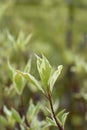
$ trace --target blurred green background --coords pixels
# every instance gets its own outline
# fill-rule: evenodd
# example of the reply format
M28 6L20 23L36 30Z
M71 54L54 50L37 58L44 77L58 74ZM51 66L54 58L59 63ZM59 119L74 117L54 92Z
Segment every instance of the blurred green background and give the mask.
M70 112L66 124L66 130L87 130L87 0L0 0L0 115L4 115L3 112L3 106L5 105L9 107L13 107L17 109L21 114L22 112L21 108L26 109L31 96L36 103L39 100L41 100L41 94L27 84L27 86L23 93L23 100L24 104L21 105L19 95L15 94L11 86L13 86L12 82L9 75L9 71L7 62L8 58L12 66L16 69L23 70L30 57L32 56L32 62L31 73L38 77L38 74L36 68L36 63L35 65L36 60L34 57L34 53L39 55L44 54L53 66L56 67L61 64L63 64L64 68L63 72L59 80L56 82L55 87L53 94L54 101L58 99L60 103L60 109L66 108L65 109ZM27 38L28 35L32 35L32 36L29 42L25 47L23 44L23 40ZM16 129L14 128L6 128L0 122L0 129L5 130ZM17 40L19 37L19 45ZM13 41L14 38L14 43Z

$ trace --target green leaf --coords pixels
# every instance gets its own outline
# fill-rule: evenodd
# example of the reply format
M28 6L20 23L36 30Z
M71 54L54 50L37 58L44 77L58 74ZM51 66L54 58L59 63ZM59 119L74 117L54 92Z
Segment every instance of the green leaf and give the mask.
M63 127L64 129L65 122L67 117L69 113L69 112L65 113L64 113L62 117L62 121Z
M46 110L51 116L52 114L51 110L47 107L45 107Z
M35 121L33 120L37 120L37 116L41 108L41 104L39 103L35 105L33 103L31 99L29 105L29 106L26 117L27 117L27 120L29 123ZM34 125L35 125L35 124L34 123Z
M25 37L23 32L21 30L20 32L17 39L16 43L18 46L22 46L23 42L24 42L24 37Z
M64 109L58 113L57 116L56 116L60 123L63 127L64 128L65 123L67 116L69 113L70 112L65 112L65 109Z
M41 108L41 104L39 102L35 107L35 109L33 115L35 118L39 112Z
M8 125L8 123L5 117L1 115L0 116L0 124L1 122L4 126Z
M50 122L50 125L55 126L56 126L56 125L55 121L48 117L46 119L49 124Z
M4 112L7 116L11 116L12 114L10 110L5 106L4 107Z
M58 99L56 100L55 101L53 105L54 111L56 113L59 107L59 100Z
M8 66L10 79L13 81L13 77L15 72L11 65L10 64L9 59L8 62Z
M12 116L12 111L10 111L5 105L4 107L4 113L6 114L6 118L8 122L8 123L12 128L14 126L15 122L15 121Z
M27 45L31 39L32 35L33 34L29 34L25 40L24 44Z
M61 73L63 66L61 65L59 66L58 67L58 68L53 74L50 80L50 88L51 92L52 92L54 85L57 79Z
M29 122L34 118L33 115L35 109L35 105L33 103L31 99L29 106L27 113L27 119Z
M25 128L21 123L20 126L21 130L27 130ZM30 130L30 129L29 128L29 130Z
M24 77L26 79L32 84L37 87L37 88L43 92L44 92L39 83L32 75L28 73L24 73L20 71L17 71L17 73Z
M59 113L58 111L57 118L59 118L61 121L62 119L62 117L65 111L65 109L61 110Z
M40 68L42 61L42 60L39 56L35 55L37 59L37 67L39 74L40 72Z
M12 46L16 51L17 49L16 41L13 35L8 31L7 33L8 39L12 44Z
M24 70L24 72L29 73L31 68L31 58L30 58Z
M50 65L48 60L47 60L45 56L42 57L42 60L41 58L37 56L37 67L40 77L42 81L45 86L45 89L48 85L49 87L49 82L52 71L52 69L51 65Z
M84 100L87 101L87 93L86 92L82 92L81 95Z
M8 30L7 35L9 40L13 43L15 42L15 40L13 36L11 35L9 31Z
M21 121L22 121L20 116L18 112L14 109L12 107L12 116L15 121L19 123L21 123Z
M14 76L14 80L15 88L16 92L20 95L22 94L24 87L24 81L22 76L18 73L17 72Z

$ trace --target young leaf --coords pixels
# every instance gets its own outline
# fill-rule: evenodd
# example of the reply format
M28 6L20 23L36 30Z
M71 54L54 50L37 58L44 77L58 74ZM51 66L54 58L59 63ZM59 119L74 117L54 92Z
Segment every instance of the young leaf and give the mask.
M87 101L87 93L86 92L82 92L81 95L84 100Z
M56 125L55 121L48 117L46 119L49 124L50 122L50 125L55 126L56 126Z
M20 75L18 74L20 73L16 73L14 76L14 80L15 88L16 92L20 95L22 94L24 87L23 77Z
M9 31L8 30L7 35L9 40L13 43L15 42L15 40L13 36L11 35Z
M0 124L1 122L4 126L8 125L8 124L7 120L4 116L0 115Z
M39 112L41 108L41 104L39 102L35 107L35 109L33 115L35 118Z
M31 68L31 58L30 58L24 70L24 72L29 73Z
M16 44L19 46L23 44L24 40L24 34L21 30L20 32L17 39Z
M25 78L32 84L37 87L37 88L43 92L44 92L39 83L32 75L28 73L24 73L20 71L18 71L16 72Z
M13 76L15 72L11 65L10 64L9 59L8 62L6 63L8 63L9 75L11 80L13 81Z
M13 48L16 50L17 50L16 41L13 35L8 31L7 33L8 39L12 44Z
M34 105L32 101L31 99L28 111L26 117L27 115L27 120L29 121L33 121L35 117L36 120L36 118L38 113L41 108L41 104L39 103L36 105Z
M62 121L63 127L64 129L65 122L67 117L69 113L69 112L65 113L64 113L62 117Z
M11 116L12 114L10 110L5 106L4 107L4 112L7 116Z
M21 130L26 130L24 126L21 124L20 125ZM29 128L28 130L30 130Z
M69 113L70 112L65 112L65 109L64 109L58 113L57 116L56 116L60 123L60 125L61 123L64 129L64 127L67 116Z
M12 108L12 116L13 118L16 122L21 123L21 118L19 114L16 110Z
M47 107L45 107L46 111L51 115L52 114L51 110Z
M58 99L54 102L53 106L55 114L56 113L59 107L59 100Z
M6 118L9 125L13 127L15 123L15 121L12 116L12 111L10 111L5 105L4 107L4 113L6 114Z
M65 110L64 108L63 110L62 110L57 114L57 118L62 119L62 115L64 114Z
M28 121L31 122L32 118L34 118L33 115L35 109L35 105L33 103L31 99L30 103L27 113L27 115L26 116Z
M25 40L24 44L27 45L30 40L31 40L32 34L29 34Z
M63 67L61 64L59 67L58 65L58 68L53 74L50 80L50 89L52 93L53 87L57 79L61 73L61 71Z
M45 59L47 58L43 56L42 60L41 58L37 56L37 68L40 75L40 77L42 81L46 88L49 84L49 80L51 75L52 69L52 68L47 59Z
M42 60L39 56L35 55L37 59L37 68L40 75L40 71L42 70L40 70L42 62Z

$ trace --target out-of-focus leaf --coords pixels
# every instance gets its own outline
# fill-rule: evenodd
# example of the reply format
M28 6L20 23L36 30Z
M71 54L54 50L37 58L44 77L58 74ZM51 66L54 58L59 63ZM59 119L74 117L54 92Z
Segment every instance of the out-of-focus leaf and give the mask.
M31 68L31 58L30 58L24 70L24 72L29 73Z
M21 123L21 121L22 121L20 116L18 112L14 109L12 108L11 112L12 110L12 116L16 122Z
M24 44L27 45L31 39L32 35L33 34L29 34L25 40Z
M21 130L26 130L22 124L20 126ZM29 128L29 130L30 130L30 129Z
M18 73L17 72L14 76L14 80L15 88L16 91L19 95L22 94L24 87L24 81L22 76Z
M5 106L4 107L4 112L7 116L11 116L12 114L10 110Z
M38 113L41 108L41 104L39 103L36 105L33 104L32 99L30 102L29 108L27 114L27 120L29 121L35 118L36 118Z
M8 62L8 66L10 79L13 81L13 76L15 72L15 71L10 64L9 59Z
M51 110L47 107L45 107L45 108L49 114L52 114Z
M0 116L0 123L2 123L5 127L8 123L5 117L1 115Z

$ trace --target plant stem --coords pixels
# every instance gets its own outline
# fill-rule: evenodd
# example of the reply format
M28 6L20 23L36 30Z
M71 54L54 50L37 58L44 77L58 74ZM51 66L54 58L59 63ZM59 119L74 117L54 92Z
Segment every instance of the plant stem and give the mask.
M65 130L63 128L58 121L55 114L53 106L52 100L50 92L48 94L48 98L50 105L53 117L57 125L58 129L59 130Z

